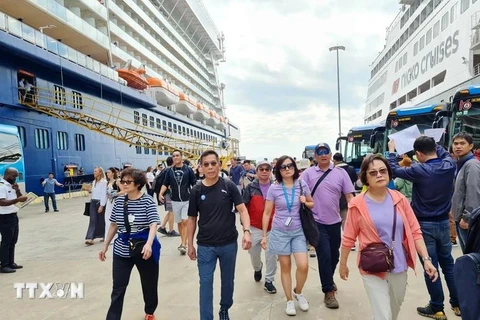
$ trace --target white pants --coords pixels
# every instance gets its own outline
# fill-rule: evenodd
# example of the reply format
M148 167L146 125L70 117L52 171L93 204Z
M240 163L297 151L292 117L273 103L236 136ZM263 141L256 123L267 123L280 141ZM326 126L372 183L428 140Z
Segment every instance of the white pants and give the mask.
M105 234L104 239L107 239L108 232L110 225L111 224L110 219L112 212L114 199L113 202L111 200L107 199L106 205L104 209L105 228Z
M397 320L399 312L405 296L407 281L407 272L400 273L392 274L388 273L386 279L384 280L379 277L372 275L362 275L364 286L369 297L373 313L373 320Z
M263 237L263 230L251 226L251 240L252 244L249 250L252 265L255 271L260 271L262 267L261 254L262 249L261 246L261 241ZM265 252L266 267L265 276L265 280L269 282L273 282L275 277L277 266L277 255L273 254L267 249Z

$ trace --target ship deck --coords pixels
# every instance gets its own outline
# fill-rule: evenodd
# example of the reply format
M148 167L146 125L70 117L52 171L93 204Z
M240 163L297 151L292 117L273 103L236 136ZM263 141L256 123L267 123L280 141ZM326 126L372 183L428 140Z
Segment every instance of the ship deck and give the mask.
M43 204L31 204L19 212L20 222L20 236L16 251L16 261L25 267L14 274L0 274L0 307L2 319L73 319L77 320L104 319L110 302L112 251L107 252L107 262L101 263L97 257L101 244L85 247L84 238L89 218L82 216L83 204L87 198L81 197L62 200L58 199L59 213L44 213ZM198 277L196 264L187 257L179 255L177 249L179 238L160 237L162 248L160 267L159 294L159 304L156 314L157 319L198 319ZM355 266L357 252L352 252L349 260L350 278L347 282L340 280L338 274L334 277L339 289L337 297L341 308L337 310L330 310L325 308L318 275L316 259L310 258L310 270L304 293L310 304L310 310L305 313L297 309L297 319L326 319L330 320L371 319L370 307L360 276ZM284 312L285 300L280 281L279 269L276 278L277 294L269 295L264 291L262 283L255 283L248 253L239 249L238 253L235 286L234 304L230 312L231 319L288 319ZM14 284L19 282L68 283L84 282L84 299L38 299L41 289L37 290L36 299L29 299L25 289L23 299L17 299ZM428 303L428 295L419 266L417 276L410 270L406 297L400 314L399 319L424 319L416 314L415 308ZM143 303L138 273L133 271L125 299L123 319L143 319ZM219 291L219 271L217 267L214 300L215 313L218 313ZM452 311L447 307L446 312L449 319L456 319ZM460 248L454 248L454 257L461 255ZM159 213L164 217L164 212L162 208Z

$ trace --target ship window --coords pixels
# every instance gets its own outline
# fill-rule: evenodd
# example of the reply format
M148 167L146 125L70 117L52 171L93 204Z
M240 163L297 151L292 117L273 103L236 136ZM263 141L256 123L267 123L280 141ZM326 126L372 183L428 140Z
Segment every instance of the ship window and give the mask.
M184 127L182 127L182 134L185 135L186 135L186 128Z
M49 142L49 135L48 130L42 129L35 129L35 144L37 149L47 149L50 147Z
M426 38L426 45L428 45L432 40L432 28L431 28L427 31Z
M85 136L82 134L75 134L75 149L78 151L85 151Z
M142 114L142 122L143 126L148 126L148 119L146 114Z
M414 55L415 57L418 53L418 42L419 41L415 42L414 47Z
M457 17L457 13L458 3L459 2L455 3L452 7L450 11L450 23L454 23L452 22L455 21ZM474 3L478 0L473 0L472 3Z
M469 8L470 0L461 0L461 6L460 11L462 14Z
M432 87L433 87L443 82L445 78L446 72L446 70L443 71L434 77L432 79Z
M23 148L27 147L26 146L26 131L25 127L21 126L16 127L18 128L19 135L22 145Z
M435 8L440 4L442 0L434 0L434 8Z
M417 88L415 88L407 94L407 100L410 101L417 96Z
M164 119L162 122L163 130L165 130L166 132L167 128L167 123Z
M187 136L190 136L190 130L188 127L186 130Z
M83 107L82 94L78 92L74 91L72 91L72 107L75 109L83 109Z
M405 52L403 56L403 65L406 65L407 63L407 52Z
M395 101L391 103L390 106L390 110L392 110L396 108L397 101Z
M420 39L419 49L420 51L424 48L425 44L425 36L422 36Z
M405 103L406 101L406 96L403 96L399 98L398 101L398 105L401 105Z
M150 127L154 128L155 126L155 118L152 116L149 117L150 123Z
M141 154L142 152L142 147L141 146L137 146L141 143L137 143L136 150L136 154Z
M152 155L156 155L156 149L151 149L151 153Z
M68 150L68 133L59 131L58 133L57 131L57 149L60 150Z
M172 123L170 122L168 122L168 131L171 132L172 132Z
M433 38L435 38L439 35L440 31L440 21L437 21L434 26L433 29Z
M156 120L156 127L157 129L161 129L162 128L161 123L161 121L158 117Z
M173 132L176 133L177 133L177 125L175 124L173 124Z
M430 80L429 80L425 82L418 87L418 93L419 95L423 93L424 92L428 91L430 88Z
M136 124L140 124L140 115L138 111L134 111L134 123Z
M145 147L144 150L144 154L149 154L150 152L149 153L149 148Z
M447 12L442 16L441 23L441 31L443 31L448 27L449 19L449 13Z
M55 104L60 105L65 105L66 103L66 99L65 90L64 88L60 86L54 85L54 100Z

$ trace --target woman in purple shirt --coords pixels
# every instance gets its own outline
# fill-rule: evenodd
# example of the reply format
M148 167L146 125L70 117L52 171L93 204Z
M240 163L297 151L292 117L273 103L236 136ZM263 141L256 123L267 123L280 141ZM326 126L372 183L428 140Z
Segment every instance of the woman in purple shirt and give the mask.
M268 250L277 255L280 263L282 285L287 299L286 314L291 316L296 315L295 305L292 298L291 255L293 254L297 268L296 273L296 286L293 290L293 295L298 302L299 308L303 311L308 311L309 305L302 292L303 287L307 278L308 270L307 242L302 229L299 212L302 202L309 208L313 208L314 204L310 194L310 190L304 181L298 180L299 176L299 171L294 160L288 156L283 156L277 160L275 168L275 177L278 184L272 184L267 194L262 224L263 230L263 238L261 243L264 250L267 248L267 230L273 208L275 207L275 214L268 240Z

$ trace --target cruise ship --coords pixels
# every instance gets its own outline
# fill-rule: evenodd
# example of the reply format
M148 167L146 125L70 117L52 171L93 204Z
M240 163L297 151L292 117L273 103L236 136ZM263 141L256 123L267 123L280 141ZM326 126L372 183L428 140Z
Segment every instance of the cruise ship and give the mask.
M365 109L364 119L365 123L377 122L386 118L390 110L400 107L415 106L449 101L459 87L470 84L480 82L478 78L480 74L480 1L476 0L400 0L400 11L387 29L384 47L372 64Z
M220 82L217 69L225 59L224 34L218 31L201 0L1 0L0 5L0 107L0 126L9 127L0 131L0 166L22 160L24 165L19 181L25 183L25 189L42 195L41 179L53 172L59 180L68 184L70 190L78 188L98 165L105 168L132 166L144 169L162 162L175 149L181 149L188 158L195 159L205 149L215 148L225 159L239 155L240 130L226 117L224 98L225 84ZM8 143L12 133L11 128L18 130L18 144Z

